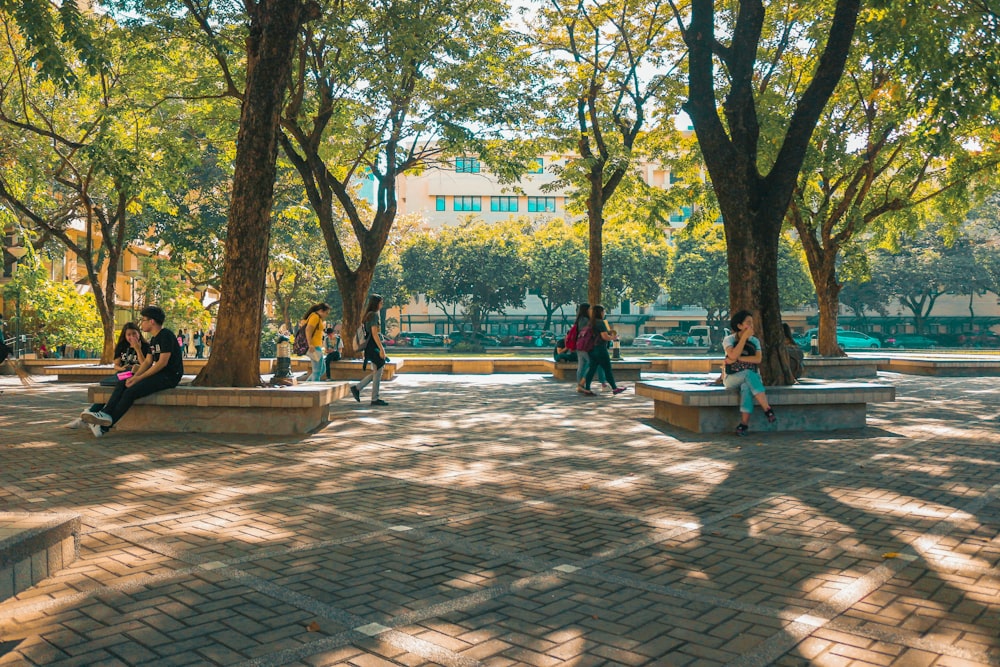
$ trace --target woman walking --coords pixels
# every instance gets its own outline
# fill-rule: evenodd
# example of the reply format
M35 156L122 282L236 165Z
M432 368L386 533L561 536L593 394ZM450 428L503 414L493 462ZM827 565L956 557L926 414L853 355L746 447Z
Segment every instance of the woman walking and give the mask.
M595 343L589 354L590 358L582 393L591 396L596 395L590 389L592 381L599 369L603 370L606 380L611 385L613 395L617 395L625 391L625 387L617 387L613 374L610 357L608 351L608 343L617 338L617 332L609 327L605 319L605 308L600 305L593 305L590 310L590 327L592 331L591 335Z
M729 389L739 389L741 394L740 410L741 414L741 422L736 429L737 436L747 436L748 426L755 398L763 409L769 423L776 422L776 417L767 400L763 383L758 369L762 359L762 347L759 339L754 336L754 322L751 312L742 309L732 316L730 324L733 332L723 340L723 346L726 355L724 385Z
M369 374L356 385L351 385L350 390L355 400L360 402L360 391L371 382L372 390L371 406L385 406L389 404L379 398L380 384L384 366L386 362L386 355L380 333L380 313L383 301L382 297L377 294L372 294L369 299L366 309L362 317L362 322L367 340L363 353L365 362L371 362L374 371Z
M306 355L311 360L311 373L307 381L318 382L322 379L324 362L325 357L323 343L323 322L330 312L330 306L324 303L314 304L308 311L299 325L305 327L305 333L309 348Z

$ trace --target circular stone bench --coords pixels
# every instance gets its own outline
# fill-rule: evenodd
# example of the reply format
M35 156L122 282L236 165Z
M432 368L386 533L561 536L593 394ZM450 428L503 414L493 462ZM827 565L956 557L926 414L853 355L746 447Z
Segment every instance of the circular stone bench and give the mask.
M637 382L641 380L641 374L643 370L650 370L651 366L649 360L624 359L620 360L612 360L611 364L614 377L616 382L625 381L633 381ZM554 379L562 381L576 381L577 362L562 361L554 364L553 373Z
M867 403L895 401L895 390L894 386L871 383L852 383L807 380L791 386L767 387L766 392L768 401L774 408L778 418L776 424L769 424L757 404L751 416L750 427L752 431L825 431L866 427ZM654 418L690 431L701 433L715 433L732 432L739 420L740 392L717 385L678 381L654 381L635 384L636 394L654 399Z
M348 395L349 383L310 384L278 388L263 387L241 388L179 386L138 399L115 427L124 431L231 433L285 435L310 433L328 422L330 403ZM113 387L94 386L87 389L90 403L104 403L111 395Z

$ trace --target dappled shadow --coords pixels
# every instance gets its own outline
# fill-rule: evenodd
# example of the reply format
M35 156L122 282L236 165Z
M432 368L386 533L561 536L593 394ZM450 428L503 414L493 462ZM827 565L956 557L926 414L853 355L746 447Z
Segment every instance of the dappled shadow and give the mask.
M217 665L285 652L290 661L341 645L403 661L397 637L367 639L350 629L378 624L438 645L456 659L488 641L500 642L497 653L516 660L643 662L693 655L720 664L755 655L813 656L798 643L818 626L909 648L936 646L935 632L954 626L981 637L974 656L1000 649L998 601L976 591L996 586L998 446L990 416L1000 409L986 382L971 388L921 380L901 384L899 402L875 407L870 428L825 434L692 435L651 423L651 402L634 396L581 398L570 383L554 383L543 376L403 376L382 386L388 409L344 399L331 408L331 425L305 437L118 434L98 440L59 427L79 406L80 389L42 389L27 398L24 421L0 416L0 426L19 439L3 449L0 500L12 509L79 511L85 515L82 558L57 576L0 607L0 640L24 637L13 655L37 663L44 650L68 650L139 610L130 633L154 630L178 644L195 635ZM161 653L153 642L143 645L151 662ZM818 618L803 628L792 623L805 614Z

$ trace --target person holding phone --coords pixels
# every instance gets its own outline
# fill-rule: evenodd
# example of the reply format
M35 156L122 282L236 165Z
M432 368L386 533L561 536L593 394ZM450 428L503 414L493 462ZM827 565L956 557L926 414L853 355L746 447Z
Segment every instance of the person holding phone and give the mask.
M730 324L733 332L722 341L725 352L725 374L723 382L727 389L739 389L741 396L741 420L736 429L737 436L748 436L748 426L755 399L762 408L769 423L776 422L776 416L767 399L762 379L759 373L759 365L762 361L762 346L759 339L754 335L754 320L750 311L741 310L732 316Z
M143 337L139 327L133 322L127 322L122 329L115 347L113 364L115 373L99 383L104 386L115 386L120 381L132 376L150 353L150 347ZM68 423L67 427L73 429L82 428L85 424L81 418L77 417ZM103 404L94 404L91 410L100 410Z
M91 408L81 413L80 418L89 425L95 437L99 437L119 421L137 399L178 385L183 375L183 355L175 334L163 326L165 314L160 306L150 305L142 309L139 325L144 332L150 335L150 352L140 364L136 372L125 380L119 380L109 400L98 411Z

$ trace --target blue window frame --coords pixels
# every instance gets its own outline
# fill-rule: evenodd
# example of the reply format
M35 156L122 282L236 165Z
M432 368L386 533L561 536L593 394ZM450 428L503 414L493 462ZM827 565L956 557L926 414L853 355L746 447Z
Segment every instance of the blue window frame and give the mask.
M528 212L556 212L556 197L528 197Z
M436 196L435 211L446 211L446 196Z
M481 211L481 196L453 196L453 211Z
M461 157L456 159L455 166L456 172L461 173L479 173L481 168L479 159L470 157Z
M494 212L518 212L518 197L514 196L491 196L490 206L490 210Z

